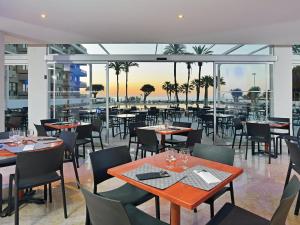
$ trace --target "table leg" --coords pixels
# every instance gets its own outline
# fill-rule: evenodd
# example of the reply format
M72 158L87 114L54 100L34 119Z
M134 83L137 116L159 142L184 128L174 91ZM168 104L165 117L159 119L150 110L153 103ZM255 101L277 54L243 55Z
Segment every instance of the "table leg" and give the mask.
M165 146L165 135L163 134L161 134L161 145L164 146Z
M126 137L126 130L127 118L124 118L124 134L123 139L127 138Z
M180 225L180 206L173 203L171 203L170 208L170 225Z

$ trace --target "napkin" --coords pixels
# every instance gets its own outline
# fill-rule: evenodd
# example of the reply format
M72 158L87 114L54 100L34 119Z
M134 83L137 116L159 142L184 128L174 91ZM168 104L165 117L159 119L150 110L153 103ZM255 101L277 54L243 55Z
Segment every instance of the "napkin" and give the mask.
M30 145L25 145L23 149L23 151L29 151L34 150L35 144L28 144Z
M209 172L202 170L193 170L193 172L197 174L199 176L208 184L216 183L220 183L222 181L216 177Z

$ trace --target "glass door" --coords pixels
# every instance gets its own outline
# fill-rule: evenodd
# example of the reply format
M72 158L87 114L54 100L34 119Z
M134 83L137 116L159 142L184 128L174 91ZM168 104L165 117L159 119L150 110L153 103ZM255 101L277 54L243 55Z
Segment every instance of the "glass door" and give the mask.
M270 111L270 99L271 95L270 84L270 64L265 63L257 64L223 63L216 63L214 69L215 79L214 83L215 103L214 107L215 125L214 136L215 140L215 144L219 145L232 146L234 138L235 128L241 129L236 132L238 134L242 131L238 121L241 121L243 127L245 125L245 121L252 120L257 120L262 121L268 118ZM238 148L240 137L235 137L235 147Z

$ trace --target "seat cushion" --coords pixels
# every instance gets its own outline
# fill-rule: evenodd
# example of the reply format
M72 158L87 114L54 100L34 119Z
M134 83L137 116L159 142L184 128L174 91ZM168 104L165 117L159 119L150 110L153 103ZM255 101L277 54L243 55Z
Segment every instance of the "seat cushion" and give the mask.
M219 211L207 224L208 225L269 225L270 223L268 220L241 208L233 205L229 203L226 203Z
M76 145L81 145L86 144L91 142L91 140L85 139L77 139L76 141Z
M127 212L127 214L132 225L167 225L167 223L161 221L149 215L142 211L131 205L127 205L126 204L125 209Z
M120 201L121 202L124 204L128 204L137 205L141 204L149 200L154 197L153 195L143 190L137 188L127 183L120 187L109 191L97 193L100 195L107 198Z
M19 182L19 188L21 189L30 187L34 187L42 185L59 180L60 180L61 177L55 172L53 172L45 175L33 178L27 179L21 179Z

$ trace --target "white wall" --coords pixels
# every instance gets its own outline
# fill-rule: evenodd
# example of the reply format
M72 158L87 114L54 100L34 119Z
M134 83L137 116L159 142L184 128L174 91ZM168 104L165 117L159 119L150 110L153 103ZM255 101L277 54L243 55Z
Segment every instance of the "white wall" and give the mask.
M5 107L6 109L5 102L5 81L5 77L4 58L4 46L5 48L4 41L4 34L0 32L0 132L5 130Z
M274 64L272 81L271 79L273 89L272 110L274 117L288 117L292 120L292 61L293 55L291 46L274 46L274 54L279 59Z
M28 125L29 129L34 129L34 123L40 124L40 120L48 118L48 78L46 77L47 73L47 65L45 61L45 57L47 50L46 46L29 46L28 49Z

